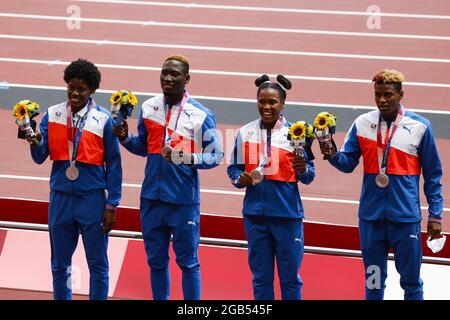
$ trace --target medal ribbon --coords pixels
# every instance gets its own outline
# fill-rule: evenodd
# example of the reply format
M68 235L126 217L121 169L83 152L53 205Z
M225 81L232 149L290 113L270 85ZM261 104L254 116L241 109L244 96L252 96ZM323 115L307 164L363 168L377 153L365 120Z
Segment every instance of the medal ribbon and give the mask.
M260 157L261 159L257 169L262 168L266 168L266 166L270 160L271 154L271 131L275 129L277 130L281 129L281 128L283 124L283 117L280 115L273 129L269 129L269 130L265 129L267 132L267 136L266 143L263 134L264 130L262 122L262 120L260 124L261 134L260 136L261 140L260 145L263 144L264 156L264 158Z
M187 90L185 90L182 100L180 103L174 129L170 135L169 136L168 127L170 122L171 112L172 108L168 108L164 98L164 107L166 115L166 119L164 128L163 147L168 145L169 146L172 139L173 134L176 132L179 120L180 117L184 107L189 97L189 94Z
M391 142L394 135L403 116L404 111L402 107L398 113L394 123L392 126L392 133L389 126L388 126L386 130L385 139L385 150L383 154L382 148L383 146L381 132L381 113L380 115L377 130L377 150L379 169L380 174L386 174L387 168L388 155L390 148Z
M75 163L82 132L88 115L92 108L93 102L92 98L89 98L86 112L78 121L75 128L75 133L74 131L72 113L70 103L66 102L67 112L67 119L68 141L68 145L70 161L70 165L74 167Z

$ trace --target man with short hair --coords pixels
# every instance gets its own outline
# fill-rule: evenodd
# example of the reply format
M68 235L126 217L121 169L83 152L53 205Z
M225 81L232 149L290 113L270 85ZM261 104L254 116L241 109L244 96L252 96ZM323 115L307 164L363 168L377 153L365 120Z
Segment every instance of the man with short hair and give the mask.
M150 271L153 299L162 300L169 299L170 287L169 260L169 247L171 235L173 235L173 246L176 256L176 261L182 271L182 283L185 300L196 300L201 298L201 287L200 268L198 256L200 212L199 176L196 169L212 169L221 163L223 156L222 148L216 133L216 124L212 112L190 97L185 87L190 80L188 59L180 55L171 55L165 59L160 76L160 82L163 93L144 102L138 122L138 137L129 133L127 123L113 129L125 148L133 153L147 158L144 181L142 186L140 212L142 231Z
M419 200L419 183L421 171L424 179L424 190L429 206L429 211L427 231L431 238L440 237L443 203L441 179L442 175L442 167L430 124L428 120L406 109L401 103L404 93L402 89L403 74L395 70L386 69L379 72L373 77L375 100L378 110L369 112L358 117L349 130L342 150L336 153L336 148L321 144L322 154L331 156L330 163L342 172L351 173L359 163L359 157L363 157L364 175L359 208L359 230L362 254L366 272L366 299L383 299L387 272L387 258L389 250L393 247L395 258L395 266L401 277L400 284L405 293L404 299L423 300L423 283L420 277L420 270L422 259L421 234L421 212ZM381 276L378 280L372 277L375 271Z

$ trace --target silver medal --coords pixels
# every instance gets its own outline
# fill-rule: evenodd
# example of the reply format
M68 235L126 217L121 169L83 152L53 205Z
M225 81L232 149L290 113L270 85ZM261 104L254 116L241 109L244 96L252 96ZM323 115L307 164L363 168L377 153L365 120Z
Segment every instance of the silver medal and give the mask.
M66 170L66 176L69 180L74 181L79 177L79 171L74 165L70 165Z
M389 178L386 174L382 173L380 173L376 176L375 181L376 185L380 188L386 188L388 186L389 182Z
M263 179L263 177L262 168L258 167L258 168L251 171L250 174L250 175L252 179L254 184L256 184L260 183Z

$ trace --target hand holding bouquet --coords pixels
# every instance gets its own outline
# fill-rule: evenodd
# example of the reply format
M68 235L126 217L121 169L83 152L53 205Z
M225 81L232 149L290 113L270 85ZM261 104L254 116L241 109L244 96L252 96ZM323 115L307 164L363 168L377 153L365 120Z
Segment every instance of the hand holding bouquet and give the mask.
M322 151L322 148L333 151L334 146L332 142L332 136L335 132L336 121L336 117L330 113L326 112L320 112L316 117L314 121L314 133L318 140ZM331 158L331 154L324 154L323 160L327 160Z
M137 105L138 101L135 95L130 91L124 90L120 90L113 93L110 98L111 107L111 111L114 121L114 125L118 126L122 125L124 119L131 115L133 108Z
M35 133L36 122L32 119L39 114L38 110L40 107L38 104L30 100L26 99L27 100L22 100L15 104L13 108L13 116L17 119L15 121L19 128L18 137L21 139L27 139L32 145L38 144L38 140Z
M288 136L288 140L291 140L290 144L294 147L294 152L297 156L304 157L304 148L307 143L306 138L314 139L313 128L312 126L304 121L299 121L290 126Z

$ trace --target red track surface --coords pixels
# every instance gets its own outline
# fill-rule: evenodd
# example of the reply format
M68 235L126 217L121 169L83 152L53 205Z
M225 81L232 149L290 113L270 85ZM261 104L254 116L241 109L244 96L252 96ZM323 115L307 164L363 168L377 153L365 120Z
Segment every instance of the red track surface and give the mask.
M53 293L49 292L35 291L24 290L6 289L2 288L0 291L0 300L53 300ZM90 298L86 295L73 295L72 298L74 300L87 300Z
M406 75L408 81L419 82L446 83L450 69L450 63L413 62L339 58L329 58L249 53L132 47L89 44L74 44L0 39L0 57L71 61L81 55L97 63L124 64L159 67L163 58L171 53L181 51L189 57L193 69L250 72L282 73L296 75L370 79L373 73L386 66L402 70ZM65 21L56 21L10 18L3 17L0 26L3 34L73 38L141 42L280 50L436 58L447 58L450 47L448 41L316 35L246 31L231 31L133 25L105 24L82 22L80 30L68 30ZM382 18L382 29L373 31L366 29L367 16L323 15L218 10L119 5L91 3L75 3L81 7L82 17L93 18L124 19L147 21L194 23L264 27L333 30L357 32L439 35L445 35L449 28L447 20L426 19L424 23L418 23L421 19L403 18ZM293 80L295 89L287 97L292 101L365 105L372 104L372 88L367 84ZM194 73L190 88L195 95L222 96L241 98L254 98L253 78L238 76L204 75ZM2 80L14 83L61 85L62 66L33 65L1 62ZM136 91L159 92L157 72L102 69L103 79L102 87L111 89L126 86ZM450 110L450 94L448 88L429 88L409 86L404 101L407 106L445 110ZM70 2L59 2L46 6L42 2L24 1L20 8L13 2L0 4L0 11L5 12L66 16L66 8ZM417 2L416 6L395 5L387 3L380 3L383 12L432 13L438 12L442 15L449 10L443 1L432 6ZM367 10L366 2L352 1L337 5L333 2L322 4L302 4L302 8L324 8L329 9L363 11ZM277 7L296 7L296 2L276 2ZM224 4L243 5L241 1L232 1ZM40 77L29 77L38 73Z
M386 66L396 67L405 72L408 81L438 83L445 83L448 79L445 72L450 68L443 64L427 62L416 63L413 67L410 62L399 61L395 62L358 59L326 58L293 56L280 56L265 54L257 55L250 53L231 53L219 52L220 59L210 52L190 50L182 50L189 58L193 69L230 71L231 72L249 72L260 73L262 68L266 73L282 73L294 75L353 78L367 80L379 69ZM69 61L80 56L80 48L84 56L95 56L95 63L107 63L111 64L155 67L159 68L163 58L169 53L181 50L169 49L134 47L131 49L126 47L105 45L41 42L18 40L4 40L0 39L1 43L9 44L0 47L0 53L2 57L12 57L26 59L37 59L50 60L59 59L63 61ZM145 80L143 84L146 91L150 91L153 82L158 86L158 72L146 71L147 75L154 75L141 80L139 76L134 77L136 71L122 72L118 73L124 81L134 81ZM60 73L52 71L49 77L54 81L53 85L62 85ZM246 77L245 88L251 89L251 98L255 98L251 79ZM338 49L324 47L323 52L342 52ZM309 44L298 42L298 50L306 51L305 46ZM9 19L3 17L0 26L4 28L12 28L2 21ZM202 76L194 73L192 85ZM85 38L100 41L104 38L89 36ZM366 97L365 103L372 104L371 95ZM66 37L82 38L75 34L65 34ZM215 87L210 85L202 89L207 92ZM432 55L434 47L427 47L428 54ZM368 51L350 52L350 54L359 53L372 54ZM121 41L130 41L129 37L120 37ZM305 90L293 90L292 94L298 91L305 95ZM420 43L413 48L419 48L425 45ZM109 82L113 79L106 79L102 79ZM274 46L269 47L273 49L279 49ZM444 53L439 57L447 57ZM32 65L26 64L24 69ZM235 60L239 63L229 63ZM109 36L110 40L117 39ZM290 100L295 101L289 94ZM227 91L227 95L234 92ZM314 81L315 85L321 82ZM2 76L7 80L6 74ZM159 86L155 91L160 91ZM179 31L173 28L173 32ZM30 47L34 49L30 53ZM29 35L31 32L23 33ZM18 67L17 63L12 65ZM35 32L36 36L41 35ZM417 57L418 55L408 54ZM14 19L10 19L11 24ZM103 83L103 88L107 88ZM306 83L310 81L301 81Z
M353 84L340 83L331 85L330 82L293 80L293 85L298 89L288 96L293 101L305 101L314 103L341 104L372 105L371 97L373 93L369 84ZM211 96L222 96L226 95L233 98L239 98L254 99L255 89L251 84L253 79L231 76L226 79L218 75L196 75L189 87L191 92L195 92L196 95ZM61 86L61 76L65 67L60 66L32 65L15 64L0 62L0 68L4 69L3 75L13 83L24 83L38 85L44 83L55 86ZM115 88L132 87L134 91L159 92L158 74L154 72L135 70L129 79L123 79L121 75L130 71L103 69L101 75L105 78L103 82L103 88L112 90ZM425 88L410 87L406 93L404 104L412 108L434 109L449 111L450 107L442 101L450 101L449 89L443 88ZM39 79L30 79L30 74L40 74ZM427 98L423 97L424 90L431 95ZM215 83L219 84L209 89L204 88ZM384 64L373 70L380 70ZM238 55L229 59L239 59ZM7 69L13 64L13 69Z

